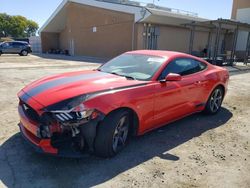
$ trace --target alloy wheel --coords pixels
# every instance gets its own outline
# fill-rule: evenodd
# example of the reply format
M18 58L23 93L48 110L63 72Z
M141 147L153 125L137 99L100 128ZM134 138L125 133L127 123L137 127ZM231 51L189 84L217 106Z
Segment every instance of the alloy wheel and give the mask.
M25 56L29 55L28 54L28 52L24 50L23 52L22 50L22 55Z
M210 108L212 112L216 112L220 109L222 101L222 93L221 89L218 88L217 90L216 88L212 95L210 101Z
M126 142L128 134L128 129L129 131L128 124L128 118L127 116L123 116L119 121L114 132L113 137L113 151L116 152L124 146Z

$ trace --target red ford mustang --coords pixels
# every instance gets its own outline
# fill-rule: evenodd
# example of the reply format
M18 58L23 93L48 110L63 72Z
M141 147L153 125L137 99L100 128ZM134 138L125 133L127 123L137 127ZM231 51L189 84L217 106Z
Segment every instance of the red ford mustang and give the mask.
M20 100L18 109L20 117L20 130L25 139L39 151L48 154L63 156L81 156L87 151L103 157L112 157L124 148L129 137L135 135L141 135L147 132L194 113L204 111L210 114L218 113L227 90L229 75L226 69L212 65L201 59L187 54L167 51L152 51L144 50L128 52L121 55L104 64L96 70L73 72L46 77L32 83L20 91L18 95Z

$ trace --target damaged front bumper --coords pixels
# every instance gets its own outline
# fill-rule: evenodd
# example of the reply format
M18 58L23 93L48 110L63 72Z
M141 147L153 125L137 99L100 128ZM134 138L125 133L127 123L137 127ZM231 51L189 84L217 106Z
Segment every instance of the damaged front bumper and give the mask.
M80 133L76 136L74 138L70 132L54 132L50 138L41 138L40 134L41 130L40 130L42 126L38 123L29 119L25 113L23 107L19 106L18 110L20 117L20 121L19 125L20 131L25 140L38 152L55 156L66 157L83 157L90 153L94 153L94 143L96 135L96 131L98 123L105 117L101 113L96 119L92 119L80 126L79 125Z

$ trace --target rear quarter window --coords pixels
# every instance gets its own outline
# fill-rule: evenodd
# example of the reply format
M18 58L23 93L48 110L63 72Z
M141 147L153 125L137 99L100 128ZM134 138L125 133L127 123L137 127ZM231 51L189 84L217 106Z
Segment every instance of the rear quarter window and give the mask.
M207 64L200 61L194 60L195 61L199 64L200 70L201 71L206 69L207 68Z

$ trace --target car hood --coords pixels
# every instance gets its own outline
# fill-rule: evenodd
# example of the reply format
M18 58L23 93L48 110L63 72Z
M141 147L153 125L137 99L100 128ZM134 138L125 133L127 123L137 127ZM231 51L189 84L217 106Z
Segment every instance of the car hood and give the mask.
M119 76L94 70L95 71L82 71L60 74L43 78L32 83L27 86L19 92L19 97L25 102L29 105L29 101L34 100L40 104L45 107L73 97L75 97L84 94L88 94L98 92L105 92L111 90L122 88L131 87L143 84L146 84L146 81L129 80L124 77Z

